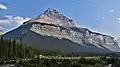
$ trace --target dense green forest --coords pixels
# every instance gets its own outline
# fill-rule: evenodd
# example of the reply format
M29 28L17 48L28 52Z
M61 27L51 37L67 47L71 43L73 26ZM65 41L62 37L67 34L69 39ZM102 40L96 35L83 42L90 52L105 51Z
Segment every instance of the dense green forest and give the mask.
M78 55L73 53L71 54L66 54L62 52L53 50L49 50L45 49L43 50L39 48L41 47L37 48L39 47L32 45L27 45L22 43L22 41L10 39L5 39L1 37L0 40L0 61L18 60L20 61L17 64L15 61L15 65L17 65L19 67L19 66L21 67L21 66L25 67L23 66L30 67L41 67L39 66L44 67L103 67L107 64L112 63L113 65L113 62L116 62L116 59L108 59L106 60L105 58L101 59L100 58L98 59L87 59L83 58L77 59L55 59L57 58L53 59L53 58L51 59L46 57L50 57L63 56L61 57L68 56L74 56ZM40 58L40 54L41 55L45 56L45 58ZM25 61L20 59L29 59L31 60L27 60Z
M3 39L1 36L0 41L0 60L8 60L13 59L24 58L29 57L27 58L32 57L33 57L35 52L33 52L34 49L33 48L29 46L16 41L17 40L7 39Z
M62 53L63 52L48 50L50 51L46 50L48 49L40 50L41 49L31 45L22 44L22 41L15 40L11 39L5 39L1 37L0 40L0 60L5 60L18 59L23 58L21 59L28 58L33 58L41 54L46 56L49 55L53 56L57 55L61 55Z

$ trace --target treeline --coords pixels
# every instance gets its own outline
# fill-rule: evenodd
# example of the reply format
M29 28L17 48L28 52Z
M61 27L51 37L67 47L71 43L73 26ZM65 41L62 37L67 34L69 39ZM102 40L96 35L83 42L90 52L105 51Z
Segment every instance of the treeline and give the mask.
M8 60L13 59L24 58L29 57L27 58L32 57L33 57L34 53L32 47L29 46L16 41L17 40L7 39L3 39L1 36L0 41L0 60Z
M95 59L97 60L93 59L87 59L83 58L77 59L48 59L42 58L40 59L33 59L26 62L27 61L21 61L17 64L15 65L18 67L104 67L105 65L103 61L101 60Z
M46 56L50 55L54 56L55 55L62 55L62 53L58 51L50 51L46 49L42 50L39 49L41 48L36 48L35 46L25 45L27 44L22 44L22 42L17 40L18 41L11 39L5 39L1 37L0 40L0 60L5 60L18 59L23 58L21 59L28 58L33 58L39 56L41 54Z

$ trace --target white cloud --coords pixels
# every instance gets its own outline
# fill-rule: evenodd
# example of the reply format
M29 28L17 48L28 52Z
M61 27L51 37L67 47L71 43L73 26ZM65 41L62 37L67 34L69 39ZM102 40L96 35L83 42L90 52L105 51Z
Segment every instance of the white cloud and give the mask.
M120 17L119 17L115 19L118 21L116 22L120 23Z
M4 28L0 25L0 32L2 32Z
M115 9L110 9L109 12L111 12L111 13L115 11Z
M100 18L103 19L105 19L105 17Z
M5 5L1 4L0 5L0 9L6 10L7 9L8 9Z
M0 20L0 24L9 23L9 20Z
M7 20L0 20L0 35L3 34L4 27L1 25L7 22L9 21Z
M1 20L0 21L0 31L3 30L4 31L8 31L14 29L22 24L24 23L22 22L25 22L29 20L31 18L26 17L26 18L18 16L4 16L9 19Z
M120 17L119 16L116 20L120 21Z
M26 18L18 16L13 17L15 16L6 16L4 17L8 18L9 22L12 23L20 25L24 23L22 22L25 22L29 20L31 18L26 17Z
M9 24L9 20L0 20L0 33L2 29L3 31L4 29L3 25Z

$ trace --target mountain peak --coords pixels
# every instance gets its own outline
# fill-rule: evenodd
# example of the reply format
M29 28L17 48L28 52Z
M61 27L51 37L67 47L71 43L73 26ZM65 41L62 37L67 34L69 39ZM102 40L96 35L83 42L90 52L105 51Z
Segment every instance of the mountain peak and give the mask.
M65 22L72 22L73 20L60 13L59 11L53 8L48 8L44 13L44 15L46 15L51 18L61 20Z
M59 14L59 11L53 8L49 8L43 13L45 14L49 14L54 13Z
M27 22L37 22L51 24L58 25L66 27L70 27L68 26L72 27L70 26L75 26L75 24L73 20L60 13L58 10L52 8L48 8L48 9L43 12L43 13L38 16L34 18L33 18L29 21ZM26 23L26 22L25 21L25 23Z

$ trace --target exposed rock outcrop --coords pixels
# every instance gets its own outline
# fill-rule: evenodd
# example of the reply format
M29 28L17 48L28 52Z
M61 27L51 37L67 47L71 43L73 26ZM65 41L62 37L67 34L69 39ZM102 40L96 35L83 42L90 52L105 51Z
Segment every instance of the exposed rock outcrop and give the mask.
M60 47L61 50L63 46L63 48L67 50L65 51L67 51L68 48L71 52L74 52L78 50L78 52L84 51L87 52L98 52L96 51L100 52L104 52L103 53L112 51L113 52L120 52L120 49L119 49L117 41L112 37L107 35L104 35L99 33L93 32L85 28L76 27L75 24L75 22L71 19L68 18L62 14L57 11L53 9L48 8L50 9L47 10L39 16L32 19L26 22L24 22L24 24L19 27L18 28L3 35L3 37L7 38L11 38L10 37L15 39L19 39L23 37L23 39L25 39L26 43L29 42L29 38L25 38L27 37L28 37L29 33L27 33L31 31L41 36L46 37L46 36L48 37L52 37L56 38L60 40L66 39L74 43L71 48L70 50L69 48L69 44L61 43L61 47L59 44L59 47L56 46L57 45L52 46L54 45L51 45L53 49L54 47L58 49L59 49L59 48ZM50 47L49 44L43 43L43 40L38 38L39 39L39 43L38 44L42 43L46 45L46 47L49 46L48 48ZM75 43L80 46L82 46L82 48L77 48L79 47L73 48L72 47L76 46ZM50 41L54 43L54 40L52 41L53 40ZM35 36L30 36L30 38L33 37ZM58 42L56 42L55 44L57 44L60 42L56 43ZM46 38L46 42L48 41ZM36 42L38 42L37 39ZM79 50L82 49L81 51ZM34 39L36 39L35 37Z

